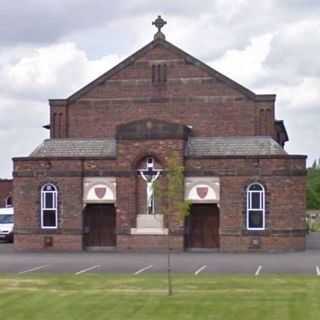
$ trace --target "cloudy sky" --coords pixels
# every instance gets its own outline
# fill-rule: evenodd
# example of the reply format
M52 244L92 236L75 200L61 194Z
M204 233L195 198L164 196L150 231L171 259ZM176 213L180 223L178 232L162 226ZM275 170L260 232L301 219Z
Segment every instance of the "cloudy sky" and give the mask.
M150 24L159 13L169 22L163 30L168 40L238 82L258 93L277 93L276 115L279 120L284 118L291 141L287 146L287 152L309 155L308 164L320 156L320 0L167 0L119 0L115 2L103 0L0 0L1 5L0 18L0 142L1 149L0 178L11 177L12 157L28 155L49 133L41 127L48 122L48 98L64 98L152 40L155 29Z

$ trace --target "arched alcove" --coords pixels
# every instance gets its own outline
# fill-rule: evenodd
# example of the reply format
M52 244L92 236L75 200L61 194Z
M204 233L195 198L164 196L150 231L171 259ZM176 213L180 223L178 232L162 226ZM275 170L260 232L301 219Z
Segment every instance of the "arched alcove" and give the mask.
M164 183L164 178L162 174L163 168L157 157L154 156L149 154L142 157L136 163L136 172L137 170L136 179L136 210L137 214L136 219L136 228L131 229L131 234L163 234L167 232L163 229L164 223L163 215L161 211L161 204L159 199L157 199L154 189L156 184Z

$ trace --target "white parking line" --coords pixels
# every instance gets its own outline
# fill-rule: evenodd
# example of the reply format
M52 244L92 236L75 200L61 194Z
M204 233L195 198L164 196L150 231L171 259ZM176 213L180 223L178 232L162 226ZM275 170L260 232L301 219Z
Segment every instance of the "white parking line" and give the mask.
M35 271L48 267L50 265L44 265L40 266L29 269L19 272L17 273L19 274L23 274Z
M255 276L259 276L262 268L262 265L259 265L255 273Z
M149 265L145 267L141 269L140 269L133 274L136 275L137 275L152 268L153 266L154 265Z
M317 276L320 276L320 269L318 265L316 267L316 272Z
M79 275L95 269L100 267L100 265L96 265L91 267L90 267L79 271L75 273L75 275Z
M207 268L207 265L204 265L202 266L195 271L194 274L196 276L201 272Z

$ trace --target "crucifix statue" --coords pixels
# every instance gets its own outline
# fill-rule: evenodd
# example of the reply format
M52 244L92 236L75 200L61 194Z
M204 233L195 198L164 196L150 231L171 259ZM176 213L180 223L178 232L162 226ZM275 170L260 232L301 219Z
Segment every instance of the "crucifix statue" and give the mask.
M154 162L153 158L147 158L147 162L146 169L142 169L138 170L142 178L146 181L147 187L147 214L154 214L155 212L154 190L154 184L160 175L161 171L161 169L155 169L154 166Z

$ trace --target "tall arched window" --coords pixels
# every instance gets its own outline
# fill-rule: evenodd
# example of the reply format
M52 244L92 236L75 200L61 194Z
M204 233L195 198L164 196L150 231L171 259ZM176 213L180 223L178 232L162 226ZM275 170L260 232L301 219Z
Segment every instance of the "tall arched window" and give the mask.
M52 184L45 184L41 189L41 228L46 229L56 229L58 226L58 195L57 188Z
M247 191L247 230L265 230L265 189L260 183L255 183L248 186Z

